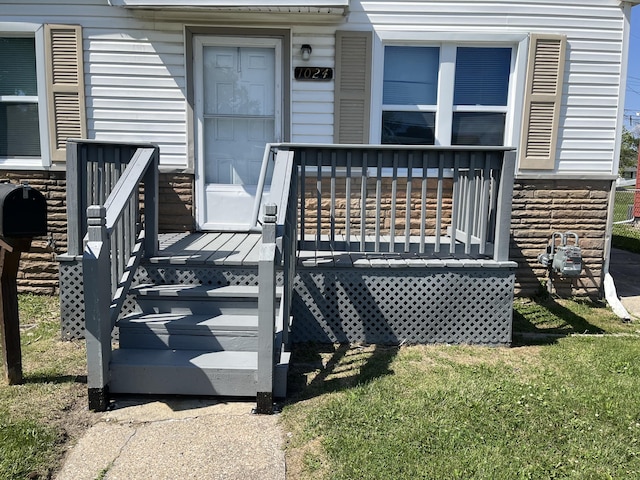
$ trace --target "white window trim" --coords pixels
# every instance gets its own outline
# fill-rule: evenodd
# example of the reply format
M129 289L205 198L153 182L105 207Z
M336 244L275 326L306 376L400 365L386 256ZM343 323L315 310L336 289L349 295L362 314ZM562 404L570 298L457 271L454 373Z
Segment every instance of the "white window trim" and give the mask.
M493 111L506 113L505 126L505 146L512 147L519 146L522 118L529 38L528 33L518 32L502 34L475 32L400 31L382 29L375 32L373 46L373 63L370 137L374 143L380 143L383 105L382 97L384 70L384 47L388 45L429 46L440 46L440 73L438 79L438 105L452 105L452 109L442 108L436 110L436 145L451 145L451 128L447 130L443 127L452 125L453 111L477 111L477 107L453 106L453 84L443 79L455 77L455 46L502 46L511 45L513 49L509 95L506 107L482 107L482 111Z
M40 157L21 157L17 158L7 157L0 157L0 169L42 170L51 166L51 158L49 149L47 95L47 91L45 67L44 28L42 24L0 22L0 35L16 37L24 36L35 38L36 60L36 72L38 95L31 97L18 97L22 100L37 99L38 109L40 141L40 147L41 153Z

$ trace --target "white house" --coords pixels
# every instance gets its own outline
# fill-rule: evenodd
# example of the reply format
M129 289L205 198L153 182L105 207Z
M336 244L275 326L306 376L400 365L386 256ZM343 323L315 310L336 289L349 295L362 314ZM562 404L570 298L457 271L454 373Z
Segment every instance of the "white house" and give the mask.
M326 143L414 143L442 145L474 144L515 146L518 150L513 221L513 258L520 263L516 288L528 294L546 273L535 260L553 231L571 229L579 232L585 257L585 274L575 283L576 293L596 294L601 282L607 224L607 204L617 167L629 32L629 11L634 2L619 1L379 2L352 0L205 1L117 0L80 0L62 3L32 0L21 2L0 2L2 131L0 147L0 167L12 179L26 179L46 190L51 182L59 185L65 166L64 143L67 137L157 143L161 149L160 167L167 189L175 187L160 226L209 230L229 223L228 211L239 221L238 208L216 209L210 203L251 195L251 188L238 189L234 184L252 185L265 142ZM58 250L64 251L64 227L54 227Z
M517 262L515 291L524 295L535 293L548 272L538 261L555 232L576 232L583 255L583 270L579 278L557 278L557 290L599 297L608 253L612 211L609 206L617 177L627 64L630 10L638 1L603 0L387 1L357 0L75 0L64 2L46 0L0 1L0 168L7 179L28 180L50 198L50 238L56 253L66 253L65 191L67 138L158 144L160 181L159 220L161 232L249 230L253 226L266 144L434 145L445 149L462 146L514 149L516 156L512 196L510 260ZM49 289L57 282L48 266L51 254L43 248L28 257L19 286ZM420 222L420 213L406 203L406 222ZM393 233L398 218L393 212L385 224ZM427 163L423 165L424 190L427 186Z

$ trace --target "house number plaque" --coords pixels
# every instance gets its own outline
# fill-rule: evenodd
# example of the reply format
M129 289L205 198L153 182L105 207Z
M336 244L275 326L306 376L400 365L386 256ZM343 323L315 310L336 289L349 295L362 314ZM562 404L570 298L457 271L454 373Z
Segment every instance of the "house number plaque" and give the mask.
M306 66L302 67L295 67L294 72L294 78L297 80L301 80L320 81L329 80L333 79L333 68L327 67L309 67Z

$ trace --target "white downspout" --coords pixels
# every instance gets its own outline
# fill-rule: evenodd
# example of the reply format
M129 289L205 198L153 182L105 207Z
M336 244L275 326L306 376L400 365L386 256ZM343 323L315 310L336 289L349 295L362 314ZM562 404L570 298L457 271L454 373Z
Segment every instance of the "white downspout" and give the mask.
M614 281L609 271L614 213L616 186L615 179L611 184L605 236L604 250L603 254L604 258L602 275L604 294L606 300L616 315L625 320L630 320L630 315L620 301L616 291ZM618 171L621 145L621 131L623 123L624 107L629 50L630 34L630 19L632 6L637 2L631 3L621 3L624 17L622 47L622 59L620 76L620 84L616 134L616 140L612 165L612 174L616 175Z

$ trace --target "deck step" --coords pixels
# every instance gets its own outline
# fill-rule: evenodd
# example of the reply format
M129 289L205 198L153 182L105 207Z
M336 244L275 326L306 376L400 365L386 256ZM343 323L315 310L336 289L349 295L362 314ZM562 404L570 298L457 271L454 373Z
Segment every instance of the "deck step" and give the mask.
M258 286L228 286L212 287L208 285L199 285L169 284L161 285L145 284L132 288L132 292L144 296L160 296L183 297L196 297L223 298L231 297L238 298L255 298L258 294Z
M182 313L137 313L125 317L117 322L120 334L120 348L129 348L202 350L217 351L224 350L247 351L257 351L258 345L257 335L258 323L258 315L231 315L227 314L213 315Z
M149 313L187 313L217 315L231 314L236 315L251 315L257 311L258 303L258 286L231 286L213 287L206 285L141 285L131 289L142 312ZM277 289L276 296L281 297L282 289Z
M113 352L110 366L111 370L110 391L114 393L241 396L255 396L257 392L257 352L222 351L216 352L183 350L117 349ZM274 396L283 397L286 393L286 374L288 370L289 354L285 353L282 357L282 362L276 366Z

